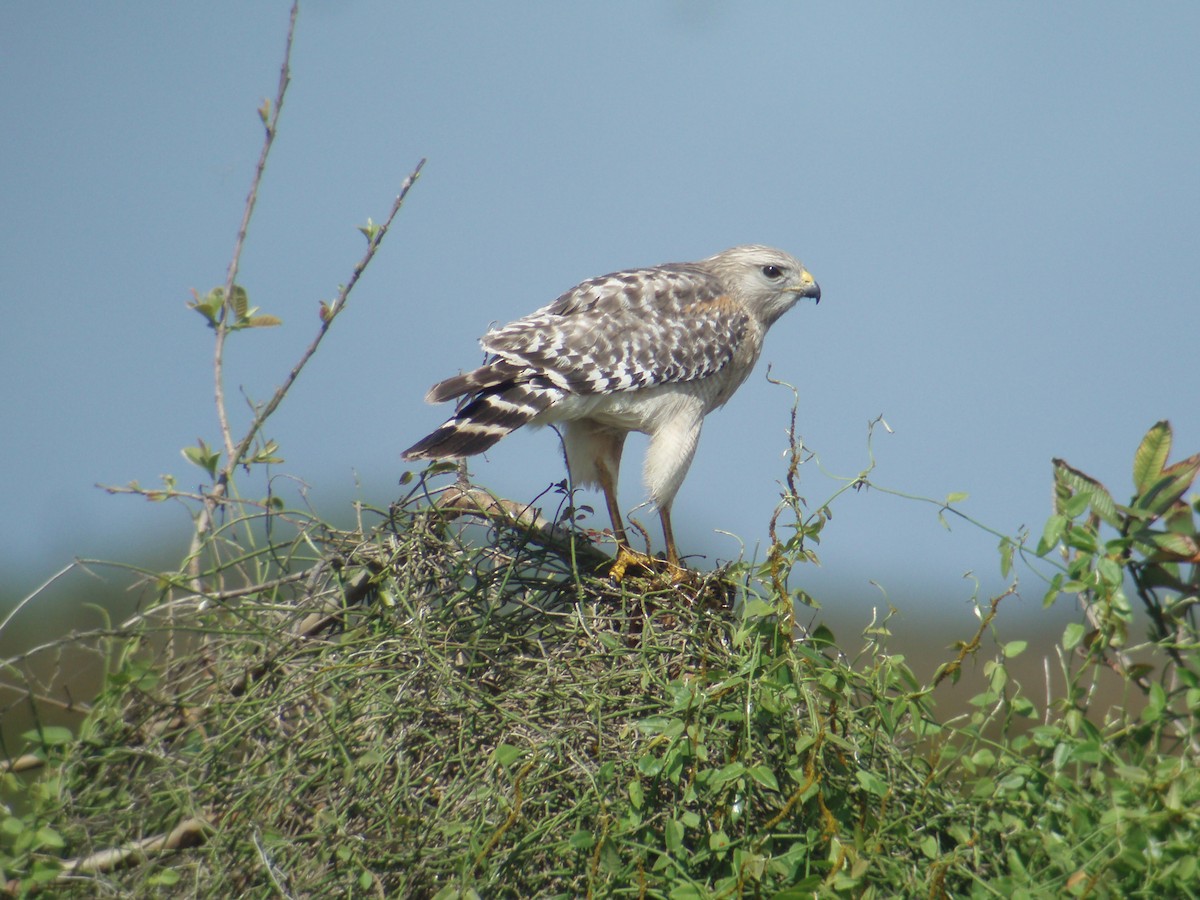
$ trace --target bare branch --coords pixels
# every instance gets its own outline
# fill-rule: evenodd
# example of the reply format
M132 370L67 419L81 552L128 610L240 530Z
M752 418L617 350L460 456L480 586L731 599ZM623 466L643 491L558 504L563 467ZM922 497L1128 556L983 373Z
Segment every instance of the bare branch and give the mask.
M13 606L0 622L0 633L4 630L16 615L27 605L59 579L68 573L75 567L75 562L65 566L51 576L29 594Z
M532 540L540 545L569 557L573 535L570 530L543 517L539 509L495 496L485 490L462 482L442 488L433 506L448 519L466 516L475 517L525 533ZM613 558L588 542L579 542L574 546L575 558L585 569L593 570L602 565L612 564Z
M144 861L147 856L196 846L204 842L211 826L200 818L189 818L175 827L171 832L132 842L121 847L100 851L75 860L66 861L63 874L58 877L59 882L73 881L77 875L107 872L122 866Z
M334 301L328 306L316 335L281 385L276 390L270 399L259 409L245 435L229 455L214 487L213 493L219 497L223 494L230 478L257 436L266 420L271 416L289 390L304 367L315 353L333 321L345 307L350 293L361 275L374 256L392 222L400 210L409 191L418 178L425 161L421 159L405 180L387 218L374 234L364 255L356 265L348 282L339 291Z
M0 773L18 773L42 768L45 764L45 760L33 754L25 754L12 760L0 761Z
M228 319L242 251L267 161L277 130L278 123L290 78L290 60L298 11L298 0L294 0L291 11L278 87L273 106L268 110L261 110L265 128L264 141L246 201L225 283L225 305L215 326L216 336L214 351L215 397L221 432L227 456L232 456L234 448L232 434L229 424L223 385L223 350L228 330Z

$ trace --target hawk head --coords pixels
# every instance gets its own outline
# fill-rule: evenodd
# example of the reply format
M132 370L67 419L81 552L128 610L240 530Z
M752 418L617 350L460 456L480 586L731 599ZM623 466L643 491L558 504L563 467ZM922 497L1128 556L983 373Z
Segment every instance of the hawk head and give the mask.
M724 251L706 260L730 292L758 317L764 327L768 327L801 298L810 298L819 303L821 295L820 287L798 259L781 250L759 245L743 245Z

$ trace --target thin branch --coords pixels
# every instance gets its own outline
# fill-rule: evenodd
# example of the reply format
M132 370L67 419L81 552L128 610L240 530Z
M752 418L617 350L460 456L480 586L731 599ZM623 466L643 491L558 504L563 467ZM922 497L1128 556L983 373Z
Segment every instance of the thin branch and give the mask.
M277 133L278 123L290 78L290 60L298 11L299 0L293 0L277 91L273 107L260 110L265 128L264 141L246 201L225 283L224 304L215 325L214 356L214 396L219 425L227 458L232 457L234 447L225 398L223 363L225 341L229 331L228 322L241 255L269 154ZM199 551L203 536L210 531L215 510L226 492L226 478L217 483L195 516L195 532L189 554L193 561L192 577L199 578L198 565Z
M318 332L283 382L268 401L260 408L245 435L229 455L214 487L213 494L219 496L224 493L225 486L257 436L266 420L271 416L289 390L304 367L315 353L336 316L345 308L349 295L361 275L376 253L388 229L399 212L408 193L417 179L426 160L422 158L403 183L386 220L374 233L368 245L368 249L355 267L347 284L341 287L334 301L326 307Z
M266 134L244 209L226 279L224 296L225 304L215 328L216 336L214 351L215 397L221 432L227 455L232 457L234 448L232 434L229 424L223 385L223 350L229 329L227 324L242 252L268 157L277 132L278 123L290 78L290 60L298 11L298 0L294 0L291 11L278 87L273 107L262 115Z
M510 500L495 497L486 491L468 484L455 483L440 490L434 506L446 518L473 516L523 532L539 544L563 554L570 554L573 543L570 530L545 519L538 510ZM580 562L592 569L612 562L612 558L591 544L574 542L574 550Z
M0 633L4 630L16 615L29 603L40 594L47 589L56 581L71 571L77 565L73 562L62 568L47 579L30 593L16 604L0 622Z
M25 754L11 760L0 761L0 773L18 773L42 768L45 764L45 760L33 754Z
M346 307L350 293L375 255L426 161L423 157L404 181L386 220L372 232L366 252L353 269L350 279L339 291L335 299L322 310L321 323L316 335L282 383L267 402L259 409L242 439L229 453L211 491L206 495L204 508L198 515L191 556L197 557L200 543L205 535L210 532L215 511L226 495L234 471L242 461L267 420L278 407L305 366L316 352L335 318Z
M88 856L64 862L64 871L56 880L60 882L73 881L78 875L108 872L125 865L144 861L150 855L184 849L204 843L211 826L201 818L190 818L177 825L171 832L129 843L120 847L96 852Z

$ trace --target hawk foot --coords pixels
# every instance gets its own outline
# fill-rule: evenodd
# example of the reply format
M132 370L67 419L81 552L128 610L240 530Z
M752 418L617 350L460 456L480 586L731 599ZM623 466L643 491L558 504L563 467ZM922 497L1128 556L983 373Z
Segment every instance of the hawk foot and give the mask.
M614 581L620 583L629 575L636 573L651 577L665 577L672 585L695 580L695 574L682 566L638 552L624 545L619 545L617 555L607 575Z

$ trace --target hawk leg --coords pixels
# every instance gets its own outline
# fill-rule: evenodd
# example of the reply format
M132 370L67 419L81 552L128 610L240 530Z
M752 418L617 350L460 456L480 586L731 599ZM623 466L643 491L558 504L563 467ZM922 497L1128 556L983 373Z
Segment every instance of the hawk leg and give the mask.
M671 523L670 510L669 506L660 510L660 516L666 545L667 563L674 569L681 569L682 567L675 542Z
M617 582L622 581L630 568L639 568L651 572L663 567L662 561L635 550L630 546L621 518L615 492L615 487L605 468L601 465L601 485L613 526L613 533L618 545L618 552L608 574L611 579ZM672 583L687 580L689 573L680 562L672 529L669 509L660 511L667 551L666 565L668 578Z

